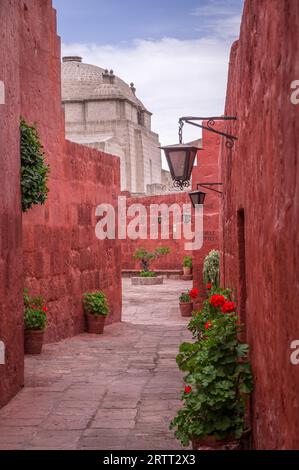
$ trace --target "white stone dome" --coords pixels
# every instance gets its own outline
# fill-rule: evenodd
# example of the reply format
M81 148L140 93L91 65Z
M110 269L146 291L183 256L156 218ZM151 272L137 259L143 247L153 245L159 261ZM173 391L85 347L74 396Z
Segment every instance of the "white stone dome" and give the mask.
M109 71L93 65L82 63L81 57L73 56L63 57L62 68L62 102L75 101L109 99L119 99L128 100L137 107L146 110L143 104L135 95L135 89L133 84L130 86L120 78L114 75L113 70Z

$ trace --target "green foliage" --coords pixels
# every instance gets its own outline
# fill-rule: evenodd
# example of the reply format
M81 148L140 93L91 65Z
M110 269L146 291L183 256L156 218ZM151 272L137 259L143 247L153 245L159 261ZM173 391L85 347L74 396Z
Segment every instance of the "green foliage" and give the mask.
M179 302L182 303L187 303L191 302L191 300L190 296L188 292L184 292L180 295L179 300Z
M20 171L21 183L22 209L24 213L29 210L33 205L40 204L44 204L47 199L48 191L47 185L49 170L49 166L45 164L45 156L42 150L42 147L36 126L34 125L31 126L26 123L24 119L21 119L20 126L20 142L21 164L21 173Z
M156 273L152 271L140 271L140 277L156 277Z
M188 328L192 333L194 339L201 338L206 323L215 319L216 318L222 318L223 314L218 307L217 309L211 305L210 301L211 295L223 295L227 301L231 301L232 293L231 289L213 288L210 293L210 297L204 302L201 310L197 312L189 323Z
M153 260L170 253L170 248L168 247L161 247L157 248L154 252L150 252L145 249L146 248L140 247L142 248L137 249L133 257L135 259L140 260L142 268L142 272L149 272L150 265Z
M40 296L33 297L29 296L27 289L24 289L24 321L26 330L43 330L46 328L47 320L46 313L47 309L44 305L44 299Z
M220 281L220 259L219 252L215 250L212 250L207 256L204 261L203 272L203 279L205 284L210 283L215 287L219 287Z
M185 256L183 260L183 266L186 267L192 268L193 267L193 263L192 258L191 256Z
M183 406L170 424L170 428L175 430L176 436L186 447L193 438L202 439L212 435L217 439L232 438L241 438L245 425L245 417L246 401L253 388L251 367L248 360L249 346L240 342L238 336L242 328L238 317L235 313L223 314L220 307L214 308L207 299L202 310L196 314L189 324L189 328L193 333L196 340L194 343L183 343L180 347L180 352L177 358L178 367L186 373L185 381L191 388L190 393L184 392L182 396ZM216 293L230 299L230 290L224 290L219 289Z
M85 312L93 315L96 317L103 315L101 316L107 316L109 313L109 306L106 295L101 291L97 291L95 292L85 293L83 297L83 304Z

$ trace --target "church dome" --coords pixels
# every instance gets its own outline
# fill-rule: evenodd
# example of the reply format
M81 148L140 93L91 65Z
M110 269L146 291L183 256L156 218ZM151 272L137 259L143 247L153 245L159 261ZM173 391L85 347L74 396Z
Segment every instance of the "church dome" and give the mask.
M135 91L134 84L129 85L114 74L112 70L103 69L97 66L82 63L81 57L73 56L63 58L62 67L62 102L75 101L109 99L119 99L128 100L137 107L147 110L143 104L135 95Z

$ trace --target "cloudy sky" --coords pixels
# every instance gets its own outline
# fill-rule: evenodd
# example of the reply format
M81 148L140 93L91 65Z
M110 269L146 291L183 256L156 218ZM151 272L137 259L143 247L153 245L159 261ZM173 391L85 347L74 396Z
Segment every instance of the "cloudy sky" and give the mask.
M223 115L230 45L238 37L243 4L243 0L80 0L52 0L58 15L58 28L62 41L62 55L81 55L84 62L111 69L128 83L134 81L138 96L153 114L153 130L159 133L161 144L170 144L178 142L177 123L179 117L185 115ZM198 131L190 126L185 126L184 141L193 140L199 136Z

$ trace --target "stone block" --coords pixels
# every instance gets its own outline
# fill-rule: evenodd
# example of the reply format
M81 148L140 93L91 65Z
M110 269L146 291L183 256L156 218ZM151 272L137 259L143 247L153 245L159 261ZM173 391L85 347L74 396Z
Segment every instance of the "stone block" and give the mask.
M163 284L163 277L161 276L158 276L154 277L147 277L149 278L143 277L132 277L131 280L132 285L137 286L137 285L142 286L159 285Z

